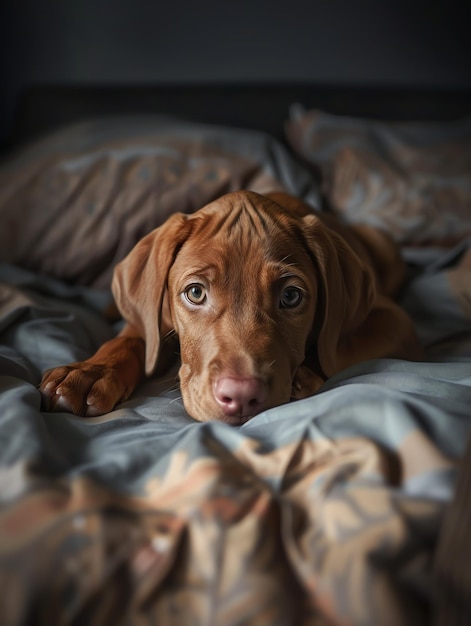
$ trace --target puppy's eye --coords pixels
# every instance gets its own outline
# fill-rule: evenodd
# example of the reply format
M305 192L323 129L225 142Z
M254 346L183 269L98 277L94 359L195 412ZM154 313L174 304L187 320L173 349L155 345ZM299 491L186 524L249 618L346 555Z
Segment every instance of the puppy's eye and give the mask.
M298 307L304 297L301 290L295 287L288 287L283 290L281 295L280 302L280 308L293 308Z
M200 284L193 284L186 288L184 292L186 299L192 304L196 305L200 305L204 303L206 299L206 290L204 286Z

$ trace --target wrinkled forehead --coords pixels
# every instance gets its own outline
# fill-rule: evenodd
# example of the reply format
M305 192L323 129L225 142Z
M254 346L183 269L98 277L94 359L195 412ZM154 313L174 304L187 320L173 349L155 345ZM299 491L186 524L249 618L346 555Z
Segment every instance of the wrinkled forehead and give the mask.
M306 265L310 261L303 232L301 219L288 213L267 198L253 194L230 194L204 208L192 217L192 222L188 237L182 246L175 261L181 266L213 264L232 267L236 264L243 264L249 271L253 272L266 263L291 266Z

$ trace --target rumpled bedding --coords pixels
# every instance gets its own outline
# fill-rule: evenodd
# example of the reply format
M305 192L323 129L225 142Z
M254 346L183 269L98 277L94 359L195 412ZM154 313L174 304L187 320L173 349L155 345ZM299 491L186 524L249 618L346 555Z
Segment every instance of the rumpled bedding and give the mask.
M349 221L367 223L384 228L401 244L430 245L452 245L471 235L471 118L440 123L392 122L337 116L318 110L306 111L301 105L293 105L290 118L286 124L286 132L291 148L319 174L322 182L322 193L330 207Z
M428 357L421 363L382 359L359 364L336 375L313 397L264 412L237 429L218 422L197 423L184 412L175 371L143 383L132 397L105 416L83 419L67 414L42 412L37 384L44 369L86 357L120 328L105 321L102 314L110 300L106 263L93 270L91 260L78 281L68 280L75 269L67 267L75 248L73 238L56 272L39 272L25 256L0 263L0 624L5 625L47 624L88 625L168 624L300 626L343 625L400 626L430 624L434 605L433 568L441 524L454 491L458 465L471 430L471 241L465 234L450 246L407 240L402 249L411 271L400 300L412 317ZM277 143L277 162L286 165L270 171L280 186L318 203L314 178ZM10 188L3 187L3 210L13 216L12 199L21 195L30 216L37 206L18 182L18 168ZM88 181L63 200L63 207L82 206L81 190L89 193ZM267 168L264 154L258 153L260 172ZM43 184L37 172L27 186ZM117 210L108 196L110 220ZM42 204L43 226L47 221L47 203ZM84 258L95 249L82 247ZM29 169L35 160L27 153Z
M176 211L191 213L225 193L240 189L250 189L260 193L283 189L292 193L300 193L315 207L319 206L319 190L308 172L298 167L290 153L267 134L182 121L158 115L87 120L55 132L12 155L0 168L0 213L4 227L0 232L0 259L71 283L104 288L109 287L113 268L141 238Z

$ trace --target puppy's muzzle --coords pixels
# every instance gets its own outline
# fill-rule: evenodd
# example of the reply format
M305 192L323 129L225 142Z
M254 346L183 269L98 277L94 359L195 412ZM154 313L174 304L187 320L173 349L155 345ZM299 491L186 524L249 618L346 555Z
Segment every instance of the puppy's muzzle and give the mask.
M216 402L227 418L233 418L237 421L244 421L262 411L268 398L268 388L266 383L261 379L257 377L251 377L241 378L233 376L222 376L213 382L213 394Z

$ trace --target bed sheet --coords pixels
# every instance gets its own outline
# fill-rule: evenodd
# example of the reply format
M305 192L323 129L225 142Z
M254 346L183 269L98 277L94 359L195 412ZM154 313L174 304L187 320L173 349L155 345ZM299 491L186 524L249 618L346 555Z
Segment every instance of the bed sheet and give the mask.
M100 312L109 297L108 291L76 287L8 265L1 265L0 350L0 455L1 459L0 576L2 591L2 624L106 624L307 624L428 624L433 596L431 571L440 525L456 479L456 462L462 455L471 427L471 323L453 290L450 274L468 271L469 246L464 242L453 254L439 255L410 280L403 299L429 352L427 363L381 360L360 364L333 377L315 397L264 412L237 429L221 423L196 423L185 413L173 374L144 383L131 398L107 415L84 420L65 413L42 413L37 385L43 368L84 357L117 331L102 320Z
M0 169L0 215L3 223L0 277L0 624L10 626L35 624L100 625L168 624L300 626L325 625L418 626L429 623L434 604L433 568L437 542L471 427L471 242L453 229L453 243L399 238L411 272L400 300L412 317L427 355L423 363L379 359L357 365L331 378L315 396L266 411L238 428L215 422L197 423L184 412L175 371L143 383L130 399L102 417L82 419L69 414L43 412L37 387L43 369L85 358L119 329L105 322L101 313L110 301L109 282L113 263L124 254L122 233L129 247L144 229L158 225L169 212L195 207L248 181L259 191L274 183L318 206L321 197L315 176L268 136L148 119L139 121L82 124L37 144ZM79 224L95 237L85 259ZM153 167L165 173L159 183L163 205L151 184ZM391 218L390 202L382 215L375 203L374 220ZM60 192L52 207L46 202L53 187ZM456 227L461 207L449 206ZM97 256L103 239L109 244L105 257ZM319 154L305 152L316 169ZM60 233L49 227L59 215ZM15 236L21 236L21 246L11 245Z

